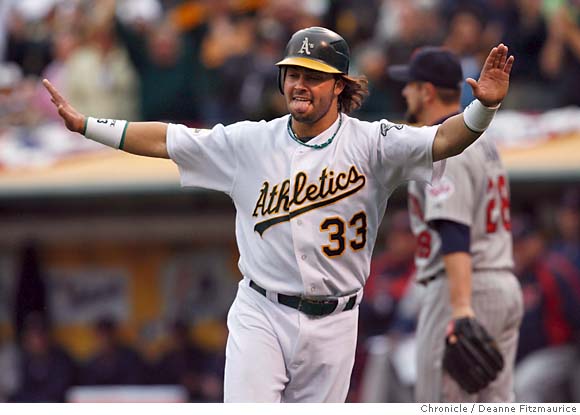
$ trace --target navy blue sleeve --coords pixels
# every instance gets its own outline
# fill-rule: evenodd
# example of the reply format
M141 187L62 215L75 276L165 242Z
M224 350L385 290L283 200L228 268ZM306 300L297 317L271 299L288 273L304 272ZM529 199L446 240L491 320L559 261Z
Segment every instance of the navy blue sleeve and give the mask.
M458 252L470 252L470 226L447 220L433 220L430 224L439 234L442 242L442 246L441 250L443 255Z

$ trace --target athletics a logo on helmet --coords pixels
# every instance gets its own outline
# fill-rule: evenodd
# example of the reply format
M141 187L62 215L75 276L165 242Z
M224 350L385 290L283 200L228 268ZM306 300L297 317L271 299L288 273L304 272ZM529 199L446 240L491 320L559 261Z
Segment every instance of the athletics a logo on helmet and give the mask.
M309 41L308 37L305 37L302 43L302 45L299 51L298 52L299 54L303 54L310 55L311 53L310 49L315 47L313 43L309 43Z

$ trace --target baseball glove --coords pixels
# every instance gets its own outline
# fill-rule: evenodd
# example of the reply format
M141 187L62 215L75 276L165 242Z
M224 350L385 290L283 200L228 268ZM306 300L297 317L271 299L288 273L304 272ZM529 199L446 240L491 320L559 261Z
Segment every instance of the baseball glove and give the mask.
M475 318L466 317L452 321L448 329L443 360L443 367L462 389L470 394L474 394L488 386L497 376L504 366L504 361L495 341Z

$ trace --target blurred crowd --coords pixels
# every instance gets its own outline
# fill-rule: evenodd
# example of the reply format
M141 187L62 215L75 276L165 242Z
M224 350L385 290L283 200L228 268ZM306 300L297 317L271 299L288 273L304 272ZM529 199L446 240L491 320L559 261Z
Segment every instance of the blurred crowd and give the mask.
M366 75L370 81L371 96L357 116L365 119L400 118L404 110L404 102L400 94L402 86L389 78L385 70L388 65L405 63L416 48L425 45L443 45L460 55L465 76L477 77L484 57L493 45L504 41L516 57L509 97L503 107L534 111L580 104L580 1L573 0L189 0L3 0L0 5L0 125L30 125L56 116L38 82L43 77L50 79L80 111L94 116L138 120L160 120L184 122L191 125L210 125L248 119L269 119L285 112L284 103L276 87L276 62L282 57L285 45L291 34L299 28L320 25L336 30L344 36L351 46L352 72ZM463 104L470 102L470 88L463 88Z
M33 312L26 315L22 327L13 342L3 341L0 345L0 402L69 402L72 397L70 393L73 387L100 387L168 385L179 387L185 402L222 402L224 360L223 351L207 350L196 343L190 334L190 327L185 321L176 320L168 327L164 347L154 358L147 357L139 346L125 340L115 319L104 316L94 323L91 341L94 345L94 353L81 360L56 341L48 316L41 312Z

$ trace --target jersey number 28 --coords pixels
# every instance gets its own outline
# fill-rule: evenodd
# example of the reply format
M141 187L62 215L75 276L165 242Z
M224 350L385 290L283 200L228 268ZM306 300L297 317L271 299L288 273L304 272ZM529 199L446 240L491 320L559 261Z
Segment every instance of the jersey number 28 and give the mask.
M509 194L507 186L507 181L505 175L499 175L496 183L492 178L488 178L487 194L491 196L486 207L486 229L487 233L493 233L497 231L499 221L501 221L505 230L511 231L510 206ZM499 215L497 215L497 211L499 208Z

